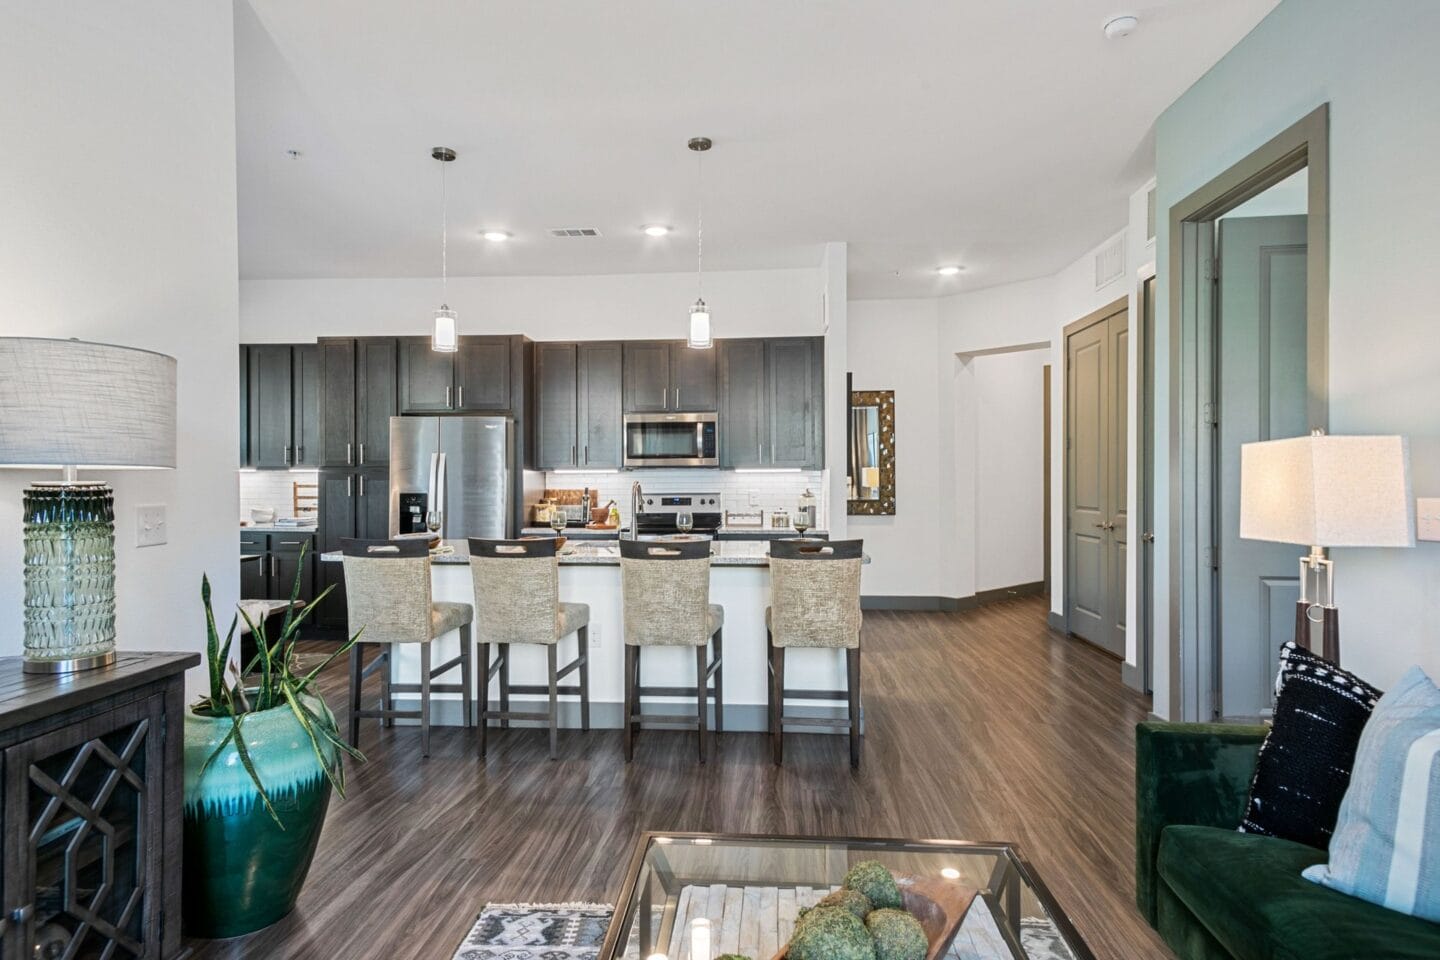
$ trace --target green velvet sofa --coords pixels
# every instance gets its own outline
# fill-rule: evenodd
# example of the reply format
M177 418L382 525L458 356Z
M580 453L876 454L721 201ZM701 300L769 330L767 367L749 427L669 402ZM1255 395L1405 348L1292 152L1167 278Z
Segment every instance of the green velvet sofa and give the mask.
M1258 752L1266 730L1263 726L1145 722L1136 727L1136 898L1141 913L1182 960L1435 960L1440 957L1440 925L1403 915L1310 882L1299 875L1308 866L1327 861L1327 851L1288 841L1238 832Z

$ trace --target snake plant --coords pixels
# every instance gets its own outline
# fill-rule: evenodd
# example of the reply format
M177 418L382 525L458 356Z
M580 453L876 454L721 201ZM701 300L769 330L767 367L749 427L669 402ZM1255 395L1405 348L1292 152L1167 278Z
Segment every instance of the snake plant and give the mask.
M233 718L229 733L204 762L200 777L232 741L240 761L254 784L266 809L276 824L285 829L250 757L244 734L245 717L273 709L288 708L309 739L322 769L340 796L344 798L344 755L363 762L365 756L345 742L329 709L316 710L303 698L323 669L349 652L360 637L359 631L343 643L320 664L307 672L299 672L296 651L299 627L315 608L333 590L333 584L303 607L298 601L306 546L302 545L301 557L280 635L272 641L268 636L264 616L257 623L241 608L232 620L222 645L213 615L209 577L202 574L201 595L205 610L207 631L207 662L210 692L191 707L196 716ZM244 670L237 670L229 658L237 626L242 618L255 639L256 653Z

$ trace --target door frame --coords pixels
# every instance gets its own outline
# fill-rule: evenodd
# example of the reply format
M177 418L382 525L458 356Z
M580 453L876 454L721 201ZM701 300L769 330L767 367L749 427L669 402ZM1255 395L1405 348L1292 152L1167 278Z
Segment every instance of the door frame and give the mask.
M1158 285L1156 265L1153 260L1138 268L1135 275L1134 300L1134 315L1137 322L1131 332L1136 352L1136 412L1134 428L1136 439L1135 525L1139 530L1139 538L1131 537L1139 545L1134 559L1136 654L1134 666L1127 662L1122 665L1122 680L1130 687L1145 696L1152 694L1153 664L1153 556L1156 545L1147 520L1153 524L1152 508L1155 502L1153 468L1148 478L1145 471L1147 444L1152 462L1155 455L1153 393L1147 393L1147 384L1154 389L1154 310L1145 307L1145 285L1153 280ZM1145 561L1148 554L1152 559L1148 575Z
M1063 495L1063 541L1062 554L1064 565L1062 582L1056 585L1061 591L1061 630L1069 635L1069 604L1074 566L1071 555L1072 471L1070 405L1071 374L1069 360L1069 341L1072 336L1108 319L1121 311L1126 311L1128 326L1129 293L1064 326L1060 343L1063 363L1063 380L1061 414L1062 421ZM1128 436L1125 441L1128 447Z
M1328 427L1329 155L1329 110L1326 102L1170 208L1166 286L1169 330L1170 429L1169 604L1169 714L1172 719L1192 721L1215 718L1217 669L1215 564L1216 463L1212 425L1205 421L1215 391L1213 269L1215 222L1220 216L1304 168L1308 168L1307 227L1307 349L1308 419L1311 429Z

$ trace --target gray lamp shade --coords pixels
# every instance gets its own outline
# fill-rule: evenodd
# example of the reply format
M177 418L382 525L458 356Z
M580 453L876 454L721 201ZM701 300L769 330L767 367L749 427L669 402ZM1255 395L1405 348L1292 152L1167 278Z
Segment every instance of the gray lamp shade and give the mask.
M1401 436L1339 436L1315 435L1241 445L1241 496L1240 537L1247 539L1326 547L1407 547L1415 545L1415 517L1410 484L1408 442Z
M172 357L145 350L83 341L33 338L0 338L0 465L16 467L173 468L176 463L176 361Z

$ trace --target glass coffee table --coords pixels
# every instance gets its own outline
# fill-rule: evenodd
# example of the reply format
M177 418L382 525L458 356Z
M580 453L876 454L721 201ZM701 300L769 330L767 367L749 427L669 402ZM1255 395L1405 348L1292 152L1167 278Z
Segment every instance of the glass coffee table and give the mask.
M851 865L863 860L877 860L897 875L929 882L940 878L976 893L944 958L954 960L1093 960L1093 955L1013 844L922 840L849 839L653 832L641 835L601 951L599 960L707 960L728 953L769 960L787 943L798 911L837 888ZM708 956L699 956L708 938Z

